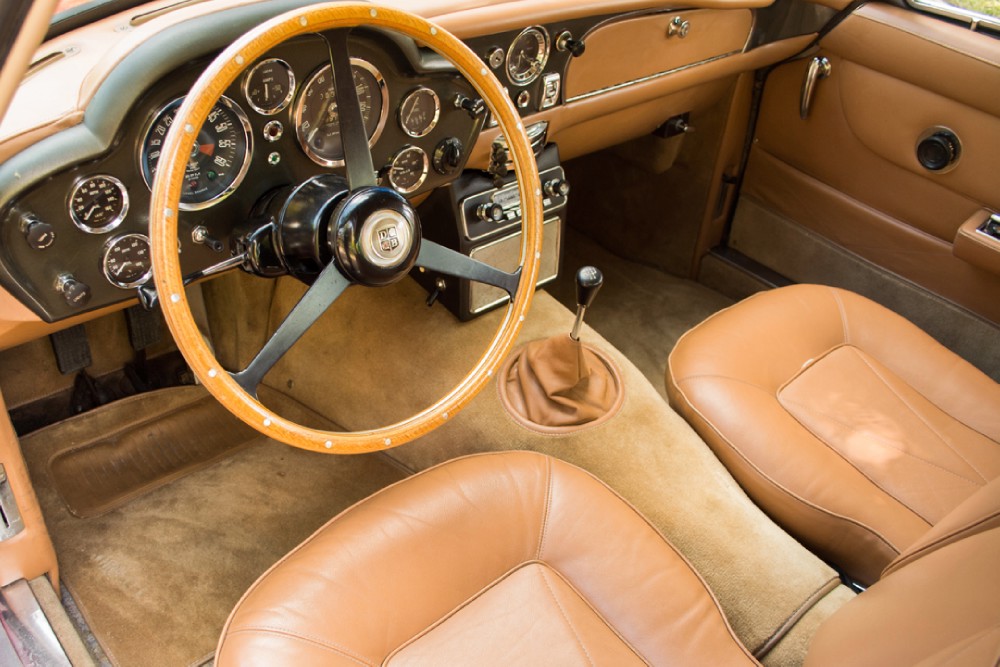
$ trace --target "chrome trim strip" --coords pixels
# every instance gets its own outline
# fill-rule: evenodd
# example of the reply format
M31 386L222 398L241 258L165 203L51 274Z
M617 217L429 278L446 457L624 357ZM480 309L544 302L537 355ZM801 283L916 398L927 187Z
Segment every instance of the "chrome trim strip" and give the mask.
M1000 31L1000 19L981 13L962 9L946 3L927 0L907 0L908 4L916 9L966 23L971 31L978 31L982 26L994 31Z
M17 654L20 664L32 666L59 667L71 667L71 664L27 582L21 579L0 589L0 620L12 647Z
M587 99L595 96L651 81L666 76L729 57L740 54L741 50L735 50L706 59L644 77L617 84L566 99L566 104Z

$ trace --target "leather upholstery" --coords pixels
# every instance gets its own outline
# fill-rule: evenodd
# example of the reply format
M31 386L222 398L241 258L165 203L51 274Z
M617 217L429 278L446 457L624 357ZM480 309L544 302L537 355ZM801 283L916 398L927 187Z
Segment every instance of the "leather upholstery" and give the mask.
M592 476L566 463L526 451L473 456L452 461L391 486L341 514L267 572L241 600L224 629L217 656L217 665L332 664L626 664L719 665L757 664L734 637L711 594L690 566L639 513Z
M809 547L862 583L874 583L885 566L954 508L1000 474L1000 386L902 318L863 297L840 289L800 284L760 294L710 318L680 339L671 356L666 384L672 405L690 421L756 502Z
M925 555L887 576L844 606L822 624L811 642L805 663L806 667L917 665L921 667L995 666L1000 660L1000 531L995 528L962 539Z
M502 403L507 411L526 427L546 433L563 433L602 423L616 414L624 401L624 388L620 373L611 360L598 350L564 334L530 342L514 351L500 368L498 389Z

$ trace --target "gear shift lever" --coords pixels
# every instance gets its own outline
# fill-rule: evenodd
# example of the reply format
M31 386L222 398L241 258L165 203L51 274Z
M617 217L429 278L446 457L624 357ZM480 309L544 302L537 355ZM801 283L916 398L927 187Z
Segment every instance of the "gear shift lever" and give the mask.
M592 304L603 283L603 275L600 270L592 266L583 266L576 273L576 285L577 305L576 318L570 336L575 341L579 341L579 331L583 323L585 312Z

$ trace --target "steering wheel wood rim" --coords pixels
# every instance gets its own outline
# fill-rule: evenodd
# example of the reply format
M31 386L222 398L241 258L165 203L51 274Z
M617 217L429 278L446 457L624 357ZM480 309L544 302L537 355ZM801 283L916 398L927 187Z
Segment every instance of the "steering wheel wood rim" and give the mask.
M402 10L364 3L333 3L294 10L264 23L237 39L210 64L187 94L166 137L153 186L149 222L155 283L166 322L183 356L205 388L233 414L263 434L290 445L319 452L349 454L382 450L416 439L448 421L490 382L515 342L532 300L540 263L543 213L537 166L521 120L499 82L475 53L453 35L428 21ZM388 29L413 38L451 61L484 100L507 138L521 199L522 223L519 285L485 353L458 385L431 406L411 417L381 428L351 432L333 432L308 428L275 414L239 386L215 358L194 321L185 293L178 252L178 208L189 148L216 101L247 67L275 46L297 35L364 26Z

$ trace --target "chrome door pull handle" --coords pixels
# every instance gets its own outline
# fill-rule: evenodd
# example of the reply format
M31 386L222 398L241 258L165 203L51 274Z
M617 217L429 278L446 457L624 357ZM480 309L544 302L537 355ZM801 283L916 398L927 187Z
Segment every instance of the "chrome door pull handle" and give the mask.
M811 61L807 70L802 86L800 104L800 118L805 120L808 116L812 100L818 81L826 78L832 73L832 66L829 60L825 57L814 57Z

